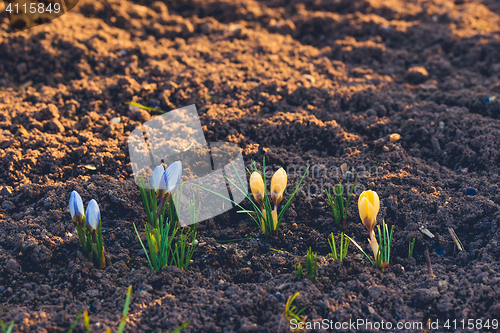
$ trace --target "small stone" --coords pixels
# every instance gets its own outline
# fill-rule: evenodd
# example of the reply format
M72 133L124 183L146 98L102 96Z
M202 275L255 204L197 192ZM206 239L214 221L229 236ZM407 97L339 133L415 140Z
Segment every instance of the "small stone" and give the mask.
M390 135L390 141L393 142L399 141L401 139L401 135L397 133L394 133Z
M406 74L406 78L410 83L415 84L421 83L425 81L428 77L429 75L427 71L424 67L411 67L413 68L409 68Z
M7 200L2 203L2 208L6 210L10 210L14 208L14 204L10 201L7 201Z
M374 314L375 313L375 309L374 311L373 307L369 306L368 308L368 312L371 314Z
M64 127L58 119L55 118L50 121L49 121L48 125L51 130L57 132L55 133L60 133L65 131L65 129Z
M9 272L13 273L14 272L19 272L21 268L19 264L16 260L12 259L9 259L6 264L6 268Z
M115 117L111 119L111 122L115 124L117 124L121 122L121 117Z
M128 117L133 120L138 120L136 121L144 122L148 121L151 117L148 111L138 108L137 108L130 110L128 113Z
M99 293L100 292L96 289L90 289L92 290L87 290L86 294L90 297L96 297Z
M140 285L138 289L141 291L145 291L148 292L154 289L153 288L153 287L149 285L145 284L141 284L143 285Z
M384 152L388 152L389 150L390 149L386 146L382 146L384 147L382 148Z
M2 186L0 190L0 195L7 196L12 196L12 187L8 186Z
M475 196L477 193L475 189L473 188L467 188L466 191L466 195L471 196Z

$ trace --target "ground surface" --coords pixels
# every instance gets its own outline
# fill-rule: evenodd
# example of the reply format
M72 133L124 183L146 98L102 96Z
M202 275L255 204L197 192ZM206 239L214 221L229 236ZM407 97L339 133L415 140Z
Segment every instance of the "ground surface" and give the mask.
M88 309L96 332L117 327L126 289L131 284L134 290L128 325L128 332L171 330L187 320L192 324L185 332L286 332L288 324L282 315L287 297L300 291L295 304L306 309L307 320L353 320L423 322L430 319L485 320L500 319L500 191L498 186L500 130L500 81L500 5L495 0L409 0L312 0L308 1L204 0L156 2L148 1L82 0L74 10L51 23L22 33L10 34L6 17L0 27L0 184L5 187L0 198L0 319L15 320L17 332L65 332L80 309ZM231 212L199 225L200 245L189 272L170 267L160 273L151 272L133 232L132 222L142 226L144 215L137 187L132 179L127 143L128 133L156 113L130 112L125 102L130 100L167 110L196 103L207 140L233 142L242 147L247 164L264 156L273 168L311 166L311 171L290 209L277 239L262 237L247 216ZM335 226L322 189L343 179L333 170L345 162L362 188L376 189L382 201L379 219L395 225L391 268L383 274L370 266L352 246L346 263L327 261L329 233L344 231L367 248L366 233L354 208L350 210L346 229ZM108 267L98 271L81 256L67 204L69 193L76 188L86 202L95 197L101 207ZM293 265L303 260L308 246L319 253L321 264L316 285L293 278ZM461 253L450 243L448 228L453 227L466 249ZM416 237L414 258L407 259L408 241ZM430 275L423 253L428 248L433 271ZM418 230L423 225L437 237L430 239ZM246 237L243 241L220 244L215 241ZM289 188L298 182L298 174L290 174ZM400 135L398 142L388 140L393 132ZM121 116L118 125L110 120Z

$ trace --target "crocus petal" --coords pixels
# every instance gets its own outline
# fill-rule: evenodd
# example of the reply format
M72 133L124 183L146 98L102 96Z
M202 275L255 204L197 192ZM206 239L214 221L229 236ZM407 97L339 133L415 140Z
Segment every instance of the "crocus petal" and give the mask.
M250 187L255 200L260 203L261 203L264 197L265 187L264 185L262 176L257 172L253 172L250 178Z
M99 207L97 203L94 199L92 199L87 206L85 217L87 226L92 230L96 230L98 227L100 223L100 219L101 219Z
M163 177L162 177L165 170L163 166L164 165L158 165L153 171L150 181L150 188L154 189L156 191L161 190L165 190L166 188L165 184L163 181Z
M272 200L276 205L280 203L282 199L283 190L280 184L273 184L275 185L271 187L271 198Z
M69 209L73 220L75 220L75 218L79 218L83 217L84 213L84 207L83 202L81 197L76 191L72 191L70 195L69 202Z
M182 174L182 165L181 161L177 161L168 166L164 173L164 178L167 185L166 190L167 192L171 192L177 188L179 186Z
M359 214L362 221L364 221L368 216L369 206L370 204L367 198L365 196L358 201Z

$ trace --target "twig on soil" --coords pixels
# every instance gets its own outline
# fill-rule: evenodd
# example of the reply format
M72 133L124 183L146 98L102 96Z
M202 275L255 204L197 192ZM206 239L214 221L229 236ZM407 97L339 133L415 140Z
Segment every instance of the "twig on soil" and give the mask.
M453 228L449 227L448 230L450 234L450 235L454 241L459 250L460 251L464 251L463 245L462 244L455 232Z
M433 270L432 268L429 252L427 248L424 252L424 256L426 260L428 270L431 275L433 275Z

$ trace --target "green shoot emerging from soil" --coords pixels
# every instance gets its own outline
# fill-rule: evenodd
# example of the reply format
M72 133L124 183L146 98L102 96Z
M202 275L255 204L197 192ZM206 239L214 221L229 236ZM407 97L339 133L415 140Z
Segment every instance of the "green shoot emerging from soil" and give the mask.
M105 260L103 243L101 221L101 216L99 207L96 201L93 198L89 203L85 212L84 211L83 202L81 196L76 191L72 191L69 201L69 208L72 218L76 225L76 228L79 239L84 255L98 268L105 268Z
M303 276L303 269L301 263L299 263L294 266L295 272L295 277L299 279L301 279Z
M413 240L409 242L408 258L412 257L413 256L413 252L415 243L415 238L413 238Z
M312 283L315 284L317 275L317 253L313 252L312 251L310 247L306 255L306 268L307 274Z
M377 226L378 234L378 241L379 245L377 255L374 261L369 257L367 253L363 250L361 246L351 238L345 235L365 256L370 262L374 266L383 271L389 266L391 249L391 245L393 236L394 226L392 226L390 232L389 231L388 227L383 219L382 226L382 231L379 226Z
M267 235L277 236L280 225L283 217L290 205L299 188L308 172L309 166L307 168L292 194L278 214L277 206L283 200L283 193L287 184L287 175L284 169L280 168L273 176L271 180L271 196L268 195L266 188L266 175L261 176L257 171L251 173L247 168L247 171L250 175L250 187L254 200L251 195L244 190L246 187L233 163L231 163L235 173L240 183L241 187L235 184L230 178L226 177L229 183L244 195L248 199L252 206L252 210L247 210L231 199L209 189L199 186L198 187L220 197L224 198L232 203L236 206L241 209L238 213L247 213L259 227L259 229ZM263 157L263 170L266 170L265 159ZM257 165L255 161L252 161L254 169L257 170Z
M181 178L182 170L181 161L173 162L165 171L162 165L157 166L153 173L148 187L143 174L139 174L139 189L147 218L145 225L145 235L148 252L134 223L135 232L144 251L151 269L158 271L168 265L174 265L182 269L187 270L193 254L197 245L196 236L196 222L200 212L196 208L195 199L189 200L189 213L191 226L183 228L177 238L176 236L180 228L176 207L180 207L182 192L182 183Z
M123 333L125 328L130 302L132 290L132 286L129 286L127 292L123 310L122 313L122 317L118 328L116 333ZM91 333L90 324L90 319L87 311L83 311L84 325L85 330L87 333ZM80 312L75 320L70 327L67 333L72 333L76 327L81 318L82 312ZM105 333L111 333L111 329L107 328Z
M332 211L335 220L335 224L339 225L341 221L344 227L346 227L347 216L349 205L351 198L353 192L357 181L355 181L350 190L348 194L346 203L344 205L343 190L342 181L333 189L334 196L332 197L329 193L327 189L325 189Z
M348 248L349 244L349 240L346 236L344 239L344 233L343 233L339 236L340 240L340 251L338 255L337 252L335 240L333 233L332 232L329 239L328 237L328 242L330 246L331 250L329 257L341 262L347 257Z
M294 319L298 322L304 322L306 318L305 316L300 316L302 312L306 309L305 307L298 311L296 306L292 306L293 301L299 296L299 292L298 292L289 297L285 305L285 310L282 315L290 321Z
M14 324L14 320L11 321L8 327L6 327L3 321L4 320L0 320L0 325L1 333L11 333L13 329Z
M382 232L379 226L377 226L379 243L379 251L376 260L377 268L383 271L389 266L390 260L391 246L394 228L393 225L389 233L388 227L383 219L382 224Z

